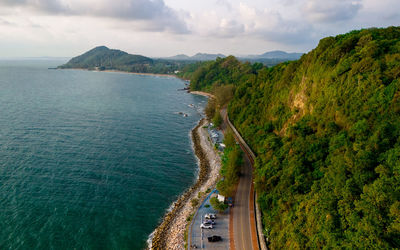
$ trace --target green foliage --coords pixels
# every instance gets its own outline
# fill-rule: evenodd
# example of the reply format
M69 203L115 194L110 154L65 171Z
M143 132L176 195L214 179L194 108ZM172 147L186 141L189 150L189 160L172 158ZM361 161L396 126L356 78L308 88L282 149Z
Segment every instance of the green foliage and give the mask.
M193 198L191 201L191 203L192 207L196 207L199 203L199 199L197 198Z
M221 194L228 197L233 196L237 182L238 182L240 173L240 169L243 163L242 151L238 145L236 145L233 135L232 131L225 132L225 137L224 142L226 146L222 160L222 167L220 172L223 177L217 184L217 188Z
M271 249L299 248L354 249L391 249L400 247L400 55L400 27L391 27L384 29L367 29L322 39L317 47L297 61L280 64L274 67L251 70L248 65L237 62L232 58L225 60L221 59L209 64L199 71L193 87L208 90L224 84L233 84L235 88L234 96L227 107L230 119L257 155L254 174L265 230L268 234Z
M222 123L223 120L221 115L218 109L215 113L213 118L212 121L215 127L219 127Z
M194 62L196 63L192 63L185 65L177 75L182 78L188 80L192 78L194 73L199 68L206 64L208 62Z
M218 197L213 197L210 199L210 203L213 208L218 211L221 212L225 211L228 207L228 204L226 204L222 202L221 202L216 198Z
M210 120L214 118L216 111L216 100L214 98L210 98L207 103L206 107L205 108L205 113L208 119Z
M178 70L182 69L191 62L189 61L173 61L158 59L153 59L139 55L134 55L118 50L110 49L104 46L99 46L79 56L73 58L67 63L58 68L76 68L94 70L94 69L101 70L116 70L129 72L150 73L171 74Z
M186 219L187 223L188 222L192 221L194 214L195 213L191 213Z
M236 146L236 141L234 137L233 132L231 130L227 130L225 133L224 138L224 143L228 149L233 148Z
M197 198L199 199L206 193L203 192L198 192Z
M243 81L253 73L253 70L260 70L261 66L256 62L254 67L249 63L240 63L234 56L230 56L225 58L218 58L214 61L204 63L199 67L196 70L192 75L191 80L190 87L192 90L196 90L211 91L212 89L222 85L235 85L241 81Z
M214 96L215 96L218 107L222 107L226 105L233 97L234 93L234 85L230 84L229 85L215 86L212 92L213 92Z

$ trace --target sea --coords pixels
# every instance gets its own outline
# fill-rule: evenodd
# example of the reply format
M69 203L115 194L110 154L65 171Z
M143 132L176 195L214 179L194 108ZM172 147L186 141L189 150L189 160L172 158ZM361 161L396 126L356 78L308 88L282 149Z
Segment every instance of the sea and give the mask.
M201 119L206 98L180 91L184 86L184 82L176 78L108 72L97 72L78 70L54 70L50 69L66 62L61 60L0 60L0 249L144 249L149 236L155 229L170 206L196 179L198 168L190 137L190 131Z

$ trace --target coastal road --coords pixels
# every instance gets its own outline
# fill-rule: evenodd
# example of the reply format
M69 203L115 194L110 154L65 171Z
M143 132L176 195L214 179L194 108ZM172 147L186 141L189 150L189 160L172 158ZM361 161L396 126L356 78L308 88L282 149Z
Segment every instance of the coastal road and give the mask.
M243 156L244 163L242 167L241 173L237 190L236 192L234 206L232 210L233 224L232 231L233 229L234 246L231 246L231 249L246 250L258 249L255 221L254 212L254 193L252 183L252 163L246 150L235 135L235 139L239 142L242 149L245 153ZM221 114L224 120L224 129L229 126L226 109L222 109Z
M252 171L251 165L248 158L244 154L244 166L243 164L240 178L239 183L235 197L235 202L233 212L233 230L235 246L236 249L242 249L249 250L253 249L251 233L250 212L250 205L249 207L251 193Z

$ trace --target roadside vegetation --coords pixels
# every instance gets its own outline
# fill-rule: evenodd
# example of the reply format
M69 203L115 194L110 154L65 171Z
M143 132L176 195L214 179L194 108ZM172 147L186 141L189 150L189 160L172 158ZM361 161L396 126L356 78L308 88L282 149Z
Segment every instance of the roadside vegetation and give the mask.
M228 204L223 203L225 202L220 202L217 197L213 197L210 199L210 203L213 208L219 212L223 212L228 208Z
M272 249L300 248L392 249L400 247L400 63L400 27L391 27L384 29L365 29L322 39L314 50L302 56L300 60L281 64L268 68L258 63L242 63L232 56L204 64L191 74L190 89L214 92L222 86L229 86L233 94L228 100L228 111L230 119L256 154L255 171L255 182L263 217L263 225ZM224 178L217 186L222 194L229 195L237 177L236 171L230 168L232 162L238 159L234 146L229 149L227 144L228 151L224 154L223 174ZM214 112L222 105L216 99L213 104ZM208 107L211 115L212 108Z
M219 127L223 121L223 117L222 117L220 112L222 107L226 107L226 106L233 97L235 88L233 85L223 85L221 86L215 86L212 91L211 93L213 94L215 98L210 98L205 108L205 113L208 119L212 121L215 127Z
M222 157L222 166L220 174L221 174L222 178L217 184L217 188L220 193L221 194L226 197L232 197L235 191L236 185L239 181L240 169L243 163L243 153L239 146L235 142L232 131L230 131L225 133L224 143L226 146L224 153Z

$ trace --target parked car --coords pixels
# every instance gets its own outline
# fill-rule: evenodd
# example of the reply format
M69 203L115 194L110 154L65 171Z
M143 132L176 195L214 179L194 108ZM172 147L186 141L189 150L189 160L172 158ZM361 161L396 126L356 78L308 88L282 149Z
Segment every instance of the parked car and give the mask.
M208 237L208 241L211 242L217 242L222 240L221 236L213 235L215 236Z
M210 213L206 214L205 214L204 218L207 219L216 219L216 214Z
M210 219L206 219L205 222L206 223L210 224L215 225L215 220Z
M209 223L202 223L200 226L200 228L207 229L212 229L213 227L213 225Z

